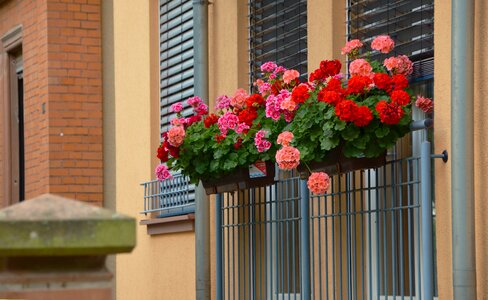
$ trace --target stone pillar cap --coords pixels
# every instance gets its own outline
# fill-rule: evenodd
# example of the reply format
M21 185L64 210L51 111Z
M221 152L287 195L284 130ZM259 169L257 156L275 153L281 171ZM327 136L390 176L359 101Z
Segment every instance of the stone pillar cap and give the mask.
M101 208L70 199L50 194L45 194L40 196L0 210L0 256L8 257L21 256L63 256L86 255L105 255L114 253L129 252L134 248L136 242L135 229L135 219Z

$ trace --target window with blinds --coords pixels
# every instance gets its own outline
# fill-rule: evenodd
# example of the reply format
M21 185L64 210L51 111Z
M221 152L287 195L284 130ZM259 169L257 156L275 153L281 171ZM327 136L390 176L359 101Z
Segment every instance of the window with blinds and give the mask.
M172 104L183 101L194 95L193 60L193 21L192 0L160 0L160 88L161 132L168 130L170 120L175 116L170 110ZM189 106L186 106L187 113L191 112Z
M414 63L414 72L411 76L411 79L420 80L432 78L433 74L433 66L434 44L433 36L434 32L433 24L434 10L434 0L348 0L347 10L348 16L347 25L347 34L348 40L355 39L359 39L365 42L370 43L374 37L384 34L390 35L396 43L394 51L399 54L407 54ZM379 54L375 53L371 58L381 58Z
M275 61L278 65L282 65L288 69L297 69L304 78L306 78L307 68L307 0L249 0L249 13L250 73L251 84L259 77L261 64L268 61Z
M190 106L186 104L186 99L194 95L194 66L193 51L194 47L193 36L193 17L192 0L159 0L160 30L160 119L161 133L169 130L170 122L176 115L170 111L171 104L182 102L185 108L182 114L187 117L191 112ZM176 174L172 180L168 180L164 184L160 184L156 195L159 200L153 211L159 211L162 216L168 216L189 213L194 211L195 185L189 183L189 178Z

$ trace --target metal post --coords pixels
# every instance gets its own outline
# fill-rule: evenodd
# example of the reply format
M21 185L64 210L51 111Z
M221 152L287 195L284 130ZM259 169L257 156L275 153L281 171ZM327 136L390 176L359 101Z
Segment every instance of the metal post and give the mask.
M201 183L196 187L195 198L195 232L196 288L196 300L210 300L210 214L209 216L210 209L209 200L205 192ZM193 23L194 55L194 95L201 97L208 105L208 1L204 0L193 0Z
M300 245L301 253L301 270L302 284L301 299L311 299L310 278L310 224L309 211L310 197L308 188L306 180L300 180L300 189L301 201L300 205L301 209L301 219L300 217L301 231Z
M422 285L423 295L422 299L429 300L433 300L433 259L432 236L432 208L431 185L431 145L429 141L423 140L421 147L421 217L422 221L421 225L422 231Z
M452 0L451 67L451 151L451 190L452 212L452 253L453 287L454 299L461 300L467 300L476 299L475 233L474 214L474 138L473 134L474 94L474 0Z
M223 300L223 278L222 257L222 231L221 233L222 225L222 216L221 212L222 204L222 195L217 193L215 201L215 233L216 245L215 243L216 251L216 300Z

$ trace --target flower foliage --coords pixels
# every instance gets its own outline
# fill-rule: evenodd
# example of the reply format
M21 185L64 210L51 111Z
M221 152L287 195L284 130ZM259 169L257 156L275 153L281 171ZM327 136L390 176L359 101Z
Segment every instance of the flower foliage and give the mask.
M194 182L202 178L219 178L236 169L245 167L258 160L275 160L280 168L288 170L307 163L329 159L330 152L339 147L345 157L378 157L409 131L411 119L411 109L414 99L408 85L407 76L412 73L412 62L404 55L388 57L382 61L370 60L368 55L359 55L364 45L359 39L347 42L341 52L350 58L348 68L350 78L341 73L343 66L339 60L324 60L309 76L307 82L301 82L299 71L289 70L272 62L261 64L262 77L254 82L255 94L239 88L232 96L221 95L215 100L215 112L210 113L206 104L198 97L189 98L186 107L192 108L192 115L182 116L190 110L184 108L184 104L174 104L171 109L177 116L171 121L172 127L162 135L162 141L157 153L158 158L172 170L180 170ZM324 173L312 173L308 187L315 193L323 193L328 189L329 177ZM394 41L388 36L379 36L370 44L373 50L386 54L394 49ZM432 100L418 95L415 104L427 113L433 110ZM168 177L167 170L159 168L158 178Z

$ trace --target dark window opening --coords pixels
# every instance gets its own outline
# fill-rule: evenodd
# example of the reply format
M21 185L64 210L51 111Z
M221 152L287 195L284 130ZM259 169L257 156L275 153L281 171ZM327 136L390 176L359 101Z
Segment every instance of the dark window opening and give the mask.
M17 120L18 124L18 131L19 151L18 155L19 163L19 201L25 200L25 157L24 120L24 96L23 75L23 71L19 71L17 74L18 110Z
M251 0L249 3L249 37L250 53L249 60L251 85L261 74L260 67L264 62L273 61L283 66L288 69L295 69L300 72L302 81L306 81L307 75L307 0L289 0L279 1L271 0L255 1Z
M365 50L369 49L370 42L378 35L390 35L395 42L395 48L392 54L397 55L401 54L406 55L414 62L414 71L410 78L411 81L415 81L432 79L433 75L434 33L434 0L414 0L404 1L376 0L372 1L366 0L349 0L347 7L348 20L347 21L347 36L348 40L359 39L367 45ZM374 51L369 58L383 60L385 55Z

